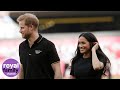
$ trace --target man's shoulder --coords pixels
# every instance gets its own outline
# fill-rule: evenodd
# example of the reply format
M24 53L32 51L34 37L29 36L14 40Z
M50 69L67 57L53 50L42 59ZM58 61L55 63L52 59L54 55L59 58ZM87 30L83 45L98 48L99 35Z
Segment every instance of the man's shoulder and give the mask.
M54 45L54 43L50 40L44 37L43 36L43 41L48 45Z

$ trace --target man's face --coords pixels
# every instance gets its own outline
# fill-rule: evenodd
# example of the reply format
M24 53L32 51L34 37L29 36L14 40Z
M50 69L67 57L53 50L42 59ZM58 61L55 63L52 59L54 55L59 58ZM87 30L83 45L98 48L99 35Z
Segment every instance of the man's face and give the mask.
M29 26L25 25L25 22L24 21L20 21L19 23L20 31L19 31L22 35L23 38L28 39L29 39L31 35L31 31Z

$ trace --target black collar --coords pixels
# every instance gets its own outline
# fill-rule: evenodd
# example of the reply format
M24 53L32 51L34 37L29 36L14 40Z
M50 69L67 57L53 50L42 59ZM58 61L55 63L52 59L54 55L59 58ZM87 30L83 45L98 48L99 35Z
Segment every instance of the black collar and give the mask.
M38 38L34 43L34 44L38 43L43 39L42 34L41 36L40 33Z
M34 41L34 44L36 44L40 42L43 38L42 35L39 34L39 35L38 39ZM28 46L29 44L28 40L27 39L26 41L25 41Z

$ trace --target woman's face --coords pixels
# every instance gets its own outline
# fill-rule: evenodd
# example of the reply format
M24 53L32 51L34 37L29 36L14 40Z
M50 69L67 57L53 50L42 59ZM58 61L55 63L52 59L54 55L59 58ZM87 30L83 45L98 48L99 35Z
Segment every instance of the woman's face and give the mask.
M85 37L81 36L78 40L78 48L79 46L80 53L85 54L87 54L91 52L90 48L90 44Z

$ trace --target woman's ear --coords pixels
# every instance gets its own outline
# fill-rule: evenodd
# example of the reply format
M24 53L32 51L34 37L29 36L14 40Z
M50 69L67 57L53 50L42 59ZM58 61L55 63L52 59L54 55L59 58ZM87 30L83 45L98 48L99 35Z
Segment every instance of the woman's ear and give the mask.
M98 42L93 42L93 47L96 43Z
M97 42L91 42L90 45L91 49Z
M90 46L91 48L91 50L94 45L91 41Z

